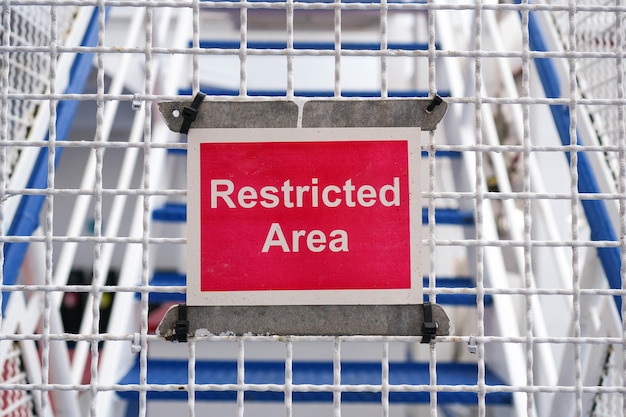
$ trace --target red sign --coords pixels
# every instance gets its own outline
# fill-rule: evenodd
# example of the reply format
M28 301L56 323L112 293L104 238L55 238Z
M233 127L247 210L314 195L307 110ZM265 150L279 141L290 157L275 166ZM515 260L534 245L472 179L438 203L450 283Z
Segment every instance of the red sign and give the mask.
M351 139L315 134L307 129L275 129L261 141L246 136L238 129L217 131L201 129L205 132L199 141L190 136L190 152L198 152L190 164L190 186L197 189L197 212L190 207L188 216L190 244L197 241L199 251L188 251L190 269L195 276L188 284L197 287L188 289L188 302L194 303L190 290L197 291L200 304L300 304L373 303L383 293L403 294L396 303L421 303L422 299L408 299L416 295L416 238L412 239L411 198L420 198L410 177L419 154L410 157L414 142L420 142L413 137L379 137L363 132L363 137L351 135ZM305 130L311 137L301 138ZM336 135L343 130L331 129Z

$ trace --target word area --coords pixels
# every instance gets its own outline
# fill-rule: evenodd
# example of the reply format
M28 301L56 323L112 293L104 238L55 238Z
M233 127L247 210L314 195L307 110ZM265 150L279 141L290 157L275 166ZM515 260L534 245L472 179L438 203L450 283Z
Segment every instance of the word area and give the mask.
M279 248L284 252L299 252L301 239L306 244L306 248L312 252L321 252L328 248L332 252L348 252L348 233L344 230L338 229L334 230L329 233L329 240L323 231L319 230L313 230L309 232L302 230L294 230L291 235L291 247L279 223L273 223L271 226L262 249L262 253L268 253L271 247L275 246Z

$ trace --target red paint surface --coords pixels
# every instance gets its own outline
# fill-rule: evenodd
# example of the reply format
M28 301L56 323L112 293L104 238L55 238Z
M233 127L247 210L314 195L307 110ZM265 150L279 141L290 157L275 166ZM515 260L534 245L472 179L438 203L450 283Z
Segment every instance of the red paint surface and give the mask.
M201 197L200 217L201 237L201 291L377 289L410 289L409 182L407 141L338 141L325 142L202 143L200 147ZM356 189L366 184L378 190L385 185L392 184L394 176L399 178L399 206L386 207L378 201L371 207L347 207L345 201L338 207L326 207L320 199L319 207L312 207L310 198L303 200L303 207L284 208L281 192L281 202L276 208L264 208L258 200L254 208L240 208L236 195L243 186L251 186L258 191L266 185L280 189L288 179L292 185L311 185L313 178L317 178L319 193L328 185L344 186L349 178ZM308 250L305 239L300 239L300 252L292 251L292 230L319 230L327 235L335 229L344 230L348 237L348 251L332 252L327 248L319 253ZM229 180L235 185L231 198L237 207L229 208L223 199L217 199L217 208L211 208L211 179ZM279 223L291 251L286 252L274 245L265 253L261 252L272 223Z

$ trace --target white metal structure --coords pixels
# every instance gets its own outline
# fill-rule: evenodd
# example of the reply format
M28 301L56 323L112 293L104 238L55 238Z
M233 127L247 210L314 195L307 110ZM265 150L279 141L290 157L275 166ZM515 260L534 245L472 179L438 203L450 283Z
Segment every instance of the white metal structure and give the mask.
M624 416L624 271L626 222L626 127L624 123L624 5L616 2L374 1L122 1L41 1L36 5L15 1L2 3L0 110L0 212L3 228L3 296L0 341L0 416L35 415L82 416L133 415L250 415L276 413L295 415L567 416ZM327 337L199 335L186 344L166 343L153 329L168 302L184 300L184 250L185 138L168 130L154 105L163 100L185 100L202 88L209 100L334 99L361 97L365 100L442 95L450 107L443 121L422 148L424 226L423 257L424 292L447 309L456 332L423 346L417 337ZM90 73L80 65L81 56L92 61L91 77L85 89L75 84ZM79 100L77 117L61 118L71 100ZM27 229L16 229L19 218L28 220ZM26 256L15 255L28 243ZM25 205L35 197L40 205Z

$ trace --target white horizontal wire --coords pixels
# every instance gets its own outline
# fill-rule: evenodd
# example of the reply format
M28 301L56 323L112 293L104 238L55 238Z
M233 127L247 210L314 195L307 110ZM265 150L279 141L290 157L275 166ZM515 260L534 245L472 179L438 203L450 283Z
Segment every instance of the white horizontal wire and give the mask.
M464 240L456 239L435 239L436 246L443 246L478 247L517 247L526 245L530 247L579 247L604 248L619 247L619 242L615 241L605 241L601 240L593 241L577 240L579 241L565 240L554 241L544 240L534 240L530 241L518 240L484 240L468 239ZM102 243L116 243L139 244L143 243L152 244L183 244L187 243L186 238L162 238L150 237L146 239L127 237L107 237L85 236L52 236L50 240L54 242ZM45 242L47 238L39 236L5 236L0 238L0 242L30 243L35 242ZM423 240L424 245L428 240Z
M481 50L477 51L467 50L436 50L432 51L416 49L410 46L403 48L401 44L396 45L390 42L390 47L383 50L358 49L342 48L340 52L341 56L352 57L402 57L425 58L523 58L520 53L513 51L495 51ZM300 47L294 49L269 47L263 48L248 48L202 48L196 49L184 48L155 48L151 51L156 55L168 55L176 54L197 57L239 56L243 49L248 56L278 57L292 56L313 57L334 57L337 52L331 49L311 49ZM577 52L551 52L535 51L528 53L532 59L538 59L553 58L558 59L573 58L582 60L589 59L616 59L617 53L608 51L600 52L581 51ZM146 52L145 48L89 47L68 47L61 53L94 53L118 55L123 54L141 54ZM56 97L65 98L74 96L69 94L55 94L10 92L8 96L17 99L21 98L30 99ZM40 53L46 51L40 47L25 46L20 48L19 52L26 53ZM0 52L4 50L14 52L17 47L0 47ZM91 97L91 94L80 95L83 100ZM581 98L581 102L592 100ZM516 98L516 102L520 102L521 98ZM104 98L112 97L107 94ZM123 98L129 98L126 94ZM158 96L162 98L168 96Z
M125 237L108 237L86 236L51 236L51 242L66 242L89 243L117 243L138 244L142 244L144 241L149 244L184 244L187 242L186 238L161 238L151 237L146 239ZM0 241L5 242L27 243L42 242L46 242L46 238L42 236L3 236Z
M525 149L519 145L459 145L435 144L433 145L422 145L422 150L429 150L435 153L439 151L470 152L524 152ZM531 152L619 152L619 145L532 145L527 148ZM96 149L100 148L111 149L122 149L145 148L146 144L133 142L94 142L90 140L59 141L55 146L59 148L81 148ZM0 147L45 147L49 146L48 141L28 140L13 140L10 142L1 144ZM167 142L169 143L150 143L149 149L162 149L187 150L187 143Z
M561 295L568 296L573 295L573 290L569 289L533 288L516 287L508 288L499 288L485 287L484 293L489 295ZM102 293L123 293L127 292L140 293L186 293L186 286L154 286L150 285L144 286L129 286L107 285L99 288L98 291ZM32 285L2 285L0 290L11 292L74 292L79 293L86 292L90 292L91 287L86 285L60 285L56 286ZM476 289L472 288L457 287L451 288L442 287L433 289L426 288L423 290L425 294L445 294L474 295L478 294ZM614 289L588 288L581 288L579 294L589 296L619 296L626 295L626 290Z
M571 100L559 98L516 98L484 96L482 100L483 104L512 105L526 104L535 105L549 105L560 106L569 104ZM32 100L85 101L96 101L96 95L86 93L82 95L76 94L8 94L6 98L17 100ZM626 105L626 99L606 98L582 98L577 100L578 106L611 106ZM164 101L189 102L189 96L177 95L159 95L147 94L142 96L142 100L148 102L160 102ZM478 101L472 96L450 96L443 99L449 104L474 104ZM114 95L104 94L102 97L103 101L122 100L132 102L137 98L133 95ZM220 94L211 96L214 101L241 102L241 97ZM314 101L327 101L340 100L351 101L356 97L346 96L340 97L315 97ZM254 96L254 101L276 101L277 96ZM380 101L380 97L358 97L360 101ZM404 97L390 97L389 100L408 100ZM417 99L427 101L428 99L418 97Z
M48 339L52 341L62 341L77 342L81 341L94 342L112 341L117 342L133 342L137 339L135 334L122 334L100 333L96 335L89 335L70 333L51 333ZM548 344L616 345L622 342L621 337L605 337L583 336L577 337L541 337L533 336L533 343ZM467 344L473 341L488 344L524 344L528 341L527 337L487 336L469 335L465 336L436 336L437 343L462 343ZM270 342L283 343L285 336L250 335L236 336L210 335L200 336L196 335L192 338L197 342L209 342L213 343L230 342L235 342L240 339L246 342ZM387 342L420 343L423 338L419 336L341 336L341 341L347 343L353 342L360 343L383 343ZM0 340L20 342L25 341L42 341L42 334L17 334L0 335ZM329 342L338 336L292 336L294 343L307 342ZM148 334L146 341L151 342L163 341L162 336ZM350 359L343 362L350 362Z
M563 193L536 193L514 192L485 192L484 198L488 200L520 200L524 199L535 200L569 200L572 198L571 194ZM66 189L61 188L53 190L35 189L11 190L7 190L5 200L11 197L26 195L65 195L69 196L86 195L93 195L93 190L77 189ZM138 196L185 196L187 191L178 189L168 190L164 189L160 190L146 190L138 189L118 190L106 188L102 190L102 194L115 196L119 195ZM421 197L435 199L453 199L457 200L466 199L474 199L476 196L474 192L423 192ZM581 200L622 200L626 199L626 195L615 193L581 193L579 196Z
M195 4L194 0L109 0L102 2L95 0L12 0L11 5L95 6L101 4L112 7L133 7L142 6L154 8L164 7L187 8L193 8ZM475 2L433 3L428 3L420 1L401 3L389 3L390 10L422 11L429 10L476 10ZM484 3L480 5L480 9L485 10L516 11L544 11L561 12L569 10L567 4L531 3L516 4L512 3ZM287 2L257 2L240 4L224 1L201 1L198 7L202 10L232 8L238 9L242 7L269 9L285 9ZM626 12L626 6L617 5L577 4L576 8L578 12ZM294 8L322 10L326 8L332 9L336 7L333 2L317 2L293 1ZM341 3L340 8L347 10L380 10L380 6L373 2L350 2L348 3Z
M388 384L389 392L427 392L512 393L520 392L529 393L574 393L578 388L584 393L626 393L626 386L590 386L586 385L579 387L564 385L547 386L543 385L491 385L487 384L480 388L476 385L451 385L439 384L435 386L429 385ZM374 384L347 385L319 384L295 384L287 386L283 384L193 384L194 391L205 391L226 392L235 391L258 392L285 392L286 389L290 389L294 392L368 392L375 393L382 392L383 386ZM95 388L99 392L111 391L120 392L179 392L189 389L189 384L113 384L109 385L97 384L7 384L0 383L0 390L24 390L48 392L53 391L89 391Z

